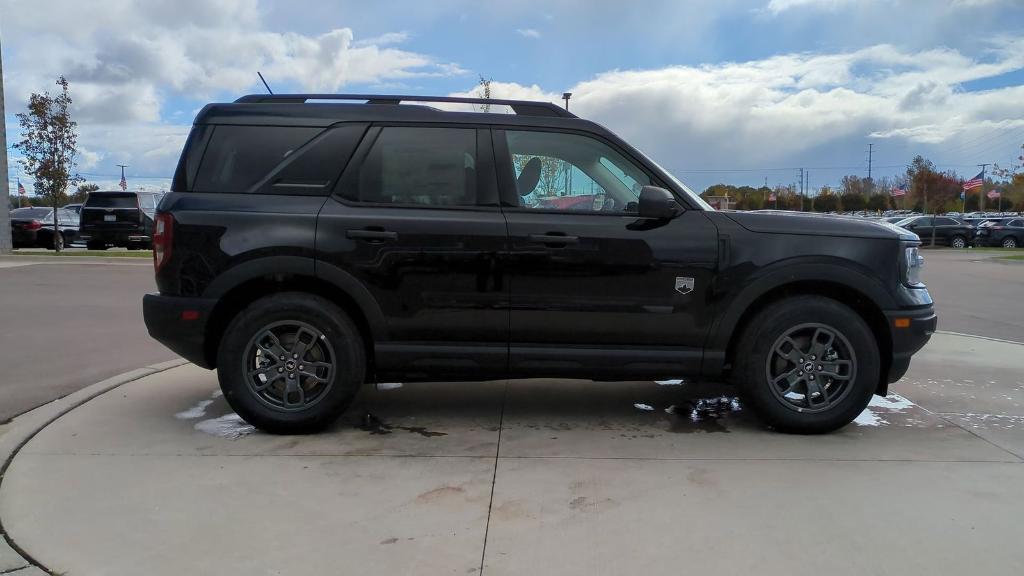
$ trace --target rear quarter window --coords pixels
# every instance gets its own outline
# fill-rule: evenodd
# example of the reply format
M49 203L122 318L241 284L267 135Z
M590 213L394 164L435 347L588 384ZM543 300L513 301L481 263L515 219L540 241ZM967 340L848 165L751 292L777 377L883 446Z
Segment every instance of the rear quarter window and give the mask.
M230 126L222 125L215 128L201 160L193 191L200 192L247 193L287 158L320 133L323 128L264 126Z

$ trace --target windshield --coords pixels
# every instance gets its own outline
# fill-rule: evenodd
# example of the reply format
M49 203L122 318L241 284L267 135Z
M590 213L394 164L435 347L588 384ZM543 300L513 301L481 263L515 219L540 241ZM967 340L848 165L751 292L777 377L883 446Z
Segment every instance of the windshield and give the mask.
M666 175L681 189L685 192L692 201L703 209L709 211L714 211L715 209L703 199L677 178L673 174L666 170L656 162L648 157L646 159L658 168Z

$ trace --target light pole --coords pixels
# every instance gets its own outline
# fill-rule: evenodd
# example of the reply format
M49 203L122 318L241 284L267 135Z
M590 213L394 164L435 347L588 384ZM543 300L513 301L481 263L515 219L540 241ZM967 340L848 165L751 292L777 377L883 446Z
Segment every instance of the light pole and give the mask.
M568 112L569 108L569 101L573 93L569 92L564 92L562 96L562 98L565 102L565 108Z
M3 80L2 53L0 53L0 176L0 195L9 205L9 191L6 134L4 99L3 92ZM0 254L10 252L12 248L12 239L10 231L9 207L0 210Z

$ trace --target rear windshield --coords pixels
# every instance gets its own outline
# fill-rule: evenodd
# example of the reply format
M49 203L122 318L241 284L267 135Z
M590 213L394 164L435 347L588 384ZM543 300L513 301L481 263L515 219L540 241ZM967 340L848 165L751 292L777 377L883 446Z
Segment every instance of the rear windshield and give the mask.
M34 207L30 208L23 208L15 209L10 212L10 217L14 219L39 219L48 216L51 212L51 210L46 208L39 208Z
M105 193L103 194L90 194L87 199L84 205L85 207L108 208L137 208L139 204L134 193Z

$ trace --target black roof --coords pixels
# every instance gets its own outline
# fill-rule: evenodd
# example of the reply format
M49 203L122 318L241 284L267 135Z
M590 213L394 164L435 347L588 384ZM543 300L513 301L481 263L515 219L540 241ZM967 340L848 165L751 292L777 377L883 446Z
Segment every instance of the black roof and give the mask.
M195 120L196 124L276 125L301 126L326 126L343 121L400 121L522 126L579 127L585 123L587 129L602 132L607 132L596 124L579 118L558 105L549 102L472 98L388 95L340 94L255 94L241 97L236 102L209 104L200 111ZM516 114L450 111L428 106L427 103L458 103L485 104L510 107ZM414 102L423 104L397 105L403 102Z

